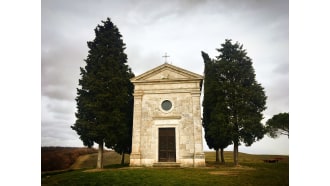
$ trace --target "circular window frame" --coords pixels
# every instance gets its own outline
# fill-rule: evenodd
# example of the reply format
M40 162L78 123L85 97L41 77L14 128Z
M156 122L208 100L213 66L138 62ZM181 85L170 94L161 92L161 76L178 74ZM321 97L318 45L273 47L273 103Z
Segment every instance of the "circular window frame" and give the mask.
M161 108L159 109L165 113L168 113L172 111L174 107L173 101L172 101L169 99L165 99L161 100L160 105L159 107ZM167 110L166 111L163 107L163 103L166 102L167 100L170 104L171 102L171 108Z

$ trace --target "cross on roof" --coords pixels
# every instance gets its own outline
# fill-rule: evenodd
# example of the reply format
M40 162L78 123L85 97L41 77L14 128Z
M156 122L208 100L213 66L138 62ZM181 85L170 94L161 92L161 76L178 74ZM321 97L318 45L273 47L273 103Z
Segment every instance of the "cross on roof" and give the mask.
M169 57L171 56L168 56L166 52L165 51L165 55L161 57L164 57L165 59L165 63L167 63L167 57Z

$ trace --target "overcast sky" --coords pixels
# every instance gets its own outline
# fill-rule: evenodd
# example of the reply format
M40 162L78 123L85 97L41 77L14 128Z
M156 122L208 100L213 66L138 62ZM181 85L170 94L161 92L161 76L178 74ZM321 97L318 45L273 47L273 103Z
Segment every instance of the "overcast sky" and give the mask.
M165 52L170 56L169 61L174 65L202 75L204 70L204 66L201 51L208 53L212 59L218 54L215 49L227 39L231 39L242 44L253 61L257 81L261 83L268 97L263 123L275 114L282 112L289 112L289 5L287 0L237 0L233 1L221 0L160 1L156 0L144 0L140 1L128 0L115 1L95 0L43 0L41 10L41 146L84 146L78 136L70 127L75 121L76 104L75 100L78 83L80 68L85 66L85 62L88 52L87 42L94 39L94 28L108 17L116 25L123 36L123 40L126 45L126 53L128 57L128 63L136 76L144 72L160 65L164 62L163 56ZM283 136L277 139L271 139L266 136L260 141L255 143L250 147L239 146L240 152L263 154L289 154L289 141L287 137ZM225 150L233 150L231 145ZM203 149L208 150L206 142Z

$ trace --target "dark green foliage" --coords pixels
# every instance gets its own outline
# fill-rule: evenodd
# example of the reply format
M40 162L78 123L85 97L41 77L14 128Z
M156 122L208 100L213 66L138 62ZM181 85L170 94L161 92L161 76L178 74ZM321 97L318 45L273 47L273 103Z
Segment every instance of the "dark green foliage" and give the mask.
M217 151L225 148L232 143L228 122L228 118L226 114L227 110L224 102L223 96L218 96L223 93L220 88L220 85L217 79L217 70L215 62L209 58L208 54L202 51L202 56L204 60L205 67L204 74L205 78L204 83L204 89L203 112L203 125L205 132L205 137L208 147ZM218 156L217 157L216 161L219 161Z
M289 113L280 113L278 114L273 116L271 119L267 120L266 125L267 134L271 137L273 138L277 138L280 135L287 135L289 138Z
M252 61L248 56L242 45L238 43L232 44L230 40L226 40L224 44L221 44L221 48L216 50L220 53L215 60L211 60L205 53L202 53L205 63L205 77L203 110L203 125L205 129L206 140L211 141L206 136L211 136L213 145L209 148L214 148L215 140L216 142L220 138L226 142L230 138L234 145L234 156L237 155L238 147L242 141L245 145L249 146L256 141L262 139L265 133L265 130L261 122L263 118L262 113L265 109L266 99L265 93L263 87L255 79L255 73L252 65ZM224 135L221 137L214 138L212 134L215 130L219 130L218 135Z
M117 151L121 152L130 153L131 143L132 120L133 110L133 86L129 79L135 76L127 64L127 56L124 52L125 46L123 42L122 36L117 28L108 17L106 21L102 21L103 25L98 25L95 29L95 40L87 42L89 50L85 68L80 68L81 74L81 78L79 81L80 88L77 89L77 105L76 122L71 128L77 132L84 145L90 147L95 143L100 144L104 143L106 147L113 148Z

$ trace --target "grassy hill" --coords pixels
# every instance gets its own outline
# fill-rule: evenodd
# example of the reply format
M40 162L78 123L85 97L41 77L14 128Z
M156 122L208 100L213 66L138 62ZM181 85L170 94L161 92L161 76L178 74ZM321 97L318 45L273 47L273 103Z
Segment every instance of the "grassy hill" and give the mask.
M283 162L288 163L289 161L289 156L279 155L262 155L248 154L239 152L238 159L239 163L260 163L264 161L262 160L269 159L273 159L278 158L276 159L281 159L280 162L285 163ZM205 158L207 163L211 164L215 162L215 158L216 154L214 150L213 152L205 152ZM224 154L224 158L226 163L233 163L233 152L231 151L225 151Z
M71 165L76 161L79 156L94 153L98 152L97 151L96 149L87 148L67 147L41 147L41 171L47 171L62 170L70 168Z
M42 168L42 172L46 171L63 170L72 169L76 169L95 168L97 159L97 150L88 148L68 147L41 147ZM263 162L264 159L269 159L278 158L282 159L281 162L289 162L289 156L273 155L255 155L243 153L239 153L239 163L258 163ZM121 155L113 151L104 151L104 167L109 167L116 164L120 164L121 159ZM215 152L205 152L206 160L207 164L210 166L215 164ZM225 161L229 164L233 162L233 155L232 151L225 151L224 154ZM129 165L129 155L125 155L125 163Z
M41 174L41 185L48 185L225 185L260 185L264 186L279 185L289 185L289 156L267 155L256 155L239 153L239 157L240 167L233 166L232 152L224 152L226 164L215 164L215 152L206 152L206 158L207 166L202 168L163 168L131 167L113 166L120 163L120 155L114 152L105 152L105 169L94 169L96 163L97 153L87 154L80 156L77 160L71 167L69 171L48 172ZM264 163L263 159L273 159L280 158L281 160L277 163ZM128 162L129 158L127 155L125 162Z
M97 157L97 153L92 153L94 154L89 154L80 156L76 161L71 167L71 169L77 169L94 168L96 167ZM106 151L108 152L104 152L103 157L104 162L104 167L108 167L112 165L120 164L121 162L121 155L113 151ZM129 155L125 155L125 164L128 164L129 162Z

